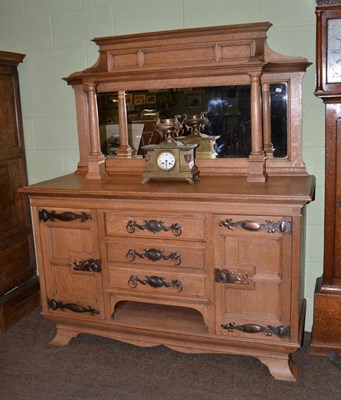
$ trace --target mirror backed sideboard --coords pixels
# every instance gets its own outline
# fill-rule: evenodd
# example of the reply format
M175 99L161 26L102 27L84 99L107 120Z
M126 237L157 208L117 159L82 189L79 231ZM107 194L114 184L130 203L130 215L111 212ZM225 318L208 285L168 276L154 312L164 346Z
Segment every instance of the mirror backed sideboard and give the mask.
M30 198L33 215L42 290L43 315L57 323L57 333L52 344L64 345L81 333L97 334L143 346L165 345L174 350L189 352L240 354L257 357L277 380L294 381L298 370L290 357L301 345L304 322L303 274L304 208L314 197L315 179L307 173L302 157L301 106L302 80L309 63L305 58L279 55L269 48L266 37L270 22L256 23L136 34L93 39L99 48L99 58L95 65L83 71L73 73L65 79L75 92L80 159L75 173L22 188ZM197 144L195 161L201 176L192 183L158 178L142 185L142 175L149 160L143 145L162 145L165 139L187 144Z

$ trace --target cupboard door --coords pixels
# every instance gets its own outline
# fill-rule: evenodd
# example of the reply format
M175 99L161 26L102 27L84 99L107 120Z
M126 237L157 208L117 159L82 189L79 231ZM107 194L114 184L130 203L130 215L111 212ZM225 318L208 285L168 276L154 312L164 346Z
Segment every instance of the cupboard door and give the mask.
M25 57L19 54L0 52L0 183L0 257L1 261L0 270L0 297L14 289L19 293L19 286L26 283L36 275L36 268L29 207L27 199L17 191L21 187L27 185L27 177L21 113L17 65Z
M77 313L84 316L92 316L102 317L102 294L101 261L99 257L97 222L96 213L91 210L75 210L55 209L51 211L40 209L39 213L43 260L43 269L46 297L43 301L45 307L52 312L66 311L70 313Z
M291 276L291 218L243 216L230 216L223 215L215 217L215 286L216 308L216 333L233 337L281 340L290 336L290 318L291 290L290 286Z

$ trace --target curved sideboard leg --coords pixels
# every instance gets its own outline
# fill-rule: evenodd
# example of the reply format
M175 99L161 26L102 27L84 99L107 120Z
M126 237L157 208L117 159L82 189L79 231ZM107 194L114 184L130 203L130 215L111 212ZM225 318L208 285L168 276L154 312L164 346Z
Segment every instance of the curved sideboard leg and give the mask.
M292 381L290 382L296 381L297 377L297 367L292 359L290 353L287 358L281 357L275 357L259 356L257 357L263 364L267 366L271 374L275 379L285 381Z
M76 337L81 333L79 332L74 330L68 329L62 328L64 327L58 327L57 325L57 330L56 334L54 338L50 343L52 345L59 346L63 346L69 343L72 338Z

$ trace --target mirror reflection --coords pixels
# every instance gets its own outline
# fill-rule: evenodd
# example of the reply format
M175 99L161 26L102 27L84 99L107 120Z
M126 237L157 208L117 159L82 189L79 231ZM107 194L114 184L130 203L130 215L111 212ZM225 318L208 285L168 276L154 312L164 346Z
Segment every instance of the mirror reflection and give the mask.
M161 143L168 134L185 143L198 143L197 158L213 158L248 157L251 147L251 130L250 85L239 85L235 86L205 87L126 92L129 143L135 157L144 157L143 145ZM271 134L274 151L274 157L287 157L287 83L270 84L271 120ZM117 93L103 93L98 95L98 105L102 153L111 156L115 156L115 150L119 145L118 106Z

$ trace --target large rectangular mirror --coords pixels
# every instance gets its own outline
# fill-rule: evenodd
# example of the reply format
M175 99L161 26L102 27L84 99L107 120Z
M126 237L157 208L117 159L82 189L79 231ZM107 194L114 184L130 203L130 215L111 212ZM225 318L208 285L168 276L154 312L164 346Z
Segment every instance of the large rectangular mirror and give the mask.
M154 128L158 121L165 121L169 123L176 117L182 127L176 132L177 139L183 141L197 141L200 134L200 145L197 152L197 158L219 158L238 157L245 158L249 156L251 148L251 85L237 85L235 86L223 86L133 91L126 92L126 98L129 144L133 151L133 157L143 157L144 153L143 146L151 143L156 144L163 140L162 135ZM287 83L270 83L270 112L271 139L274 150L273 156L279 158L287 157L288 144L287 125L288 118L287 91ZM115 156L115 149L120 145L119 138L118 104L117 93L100 93L97 98L99 115L101 148L103 153L109 156Z

